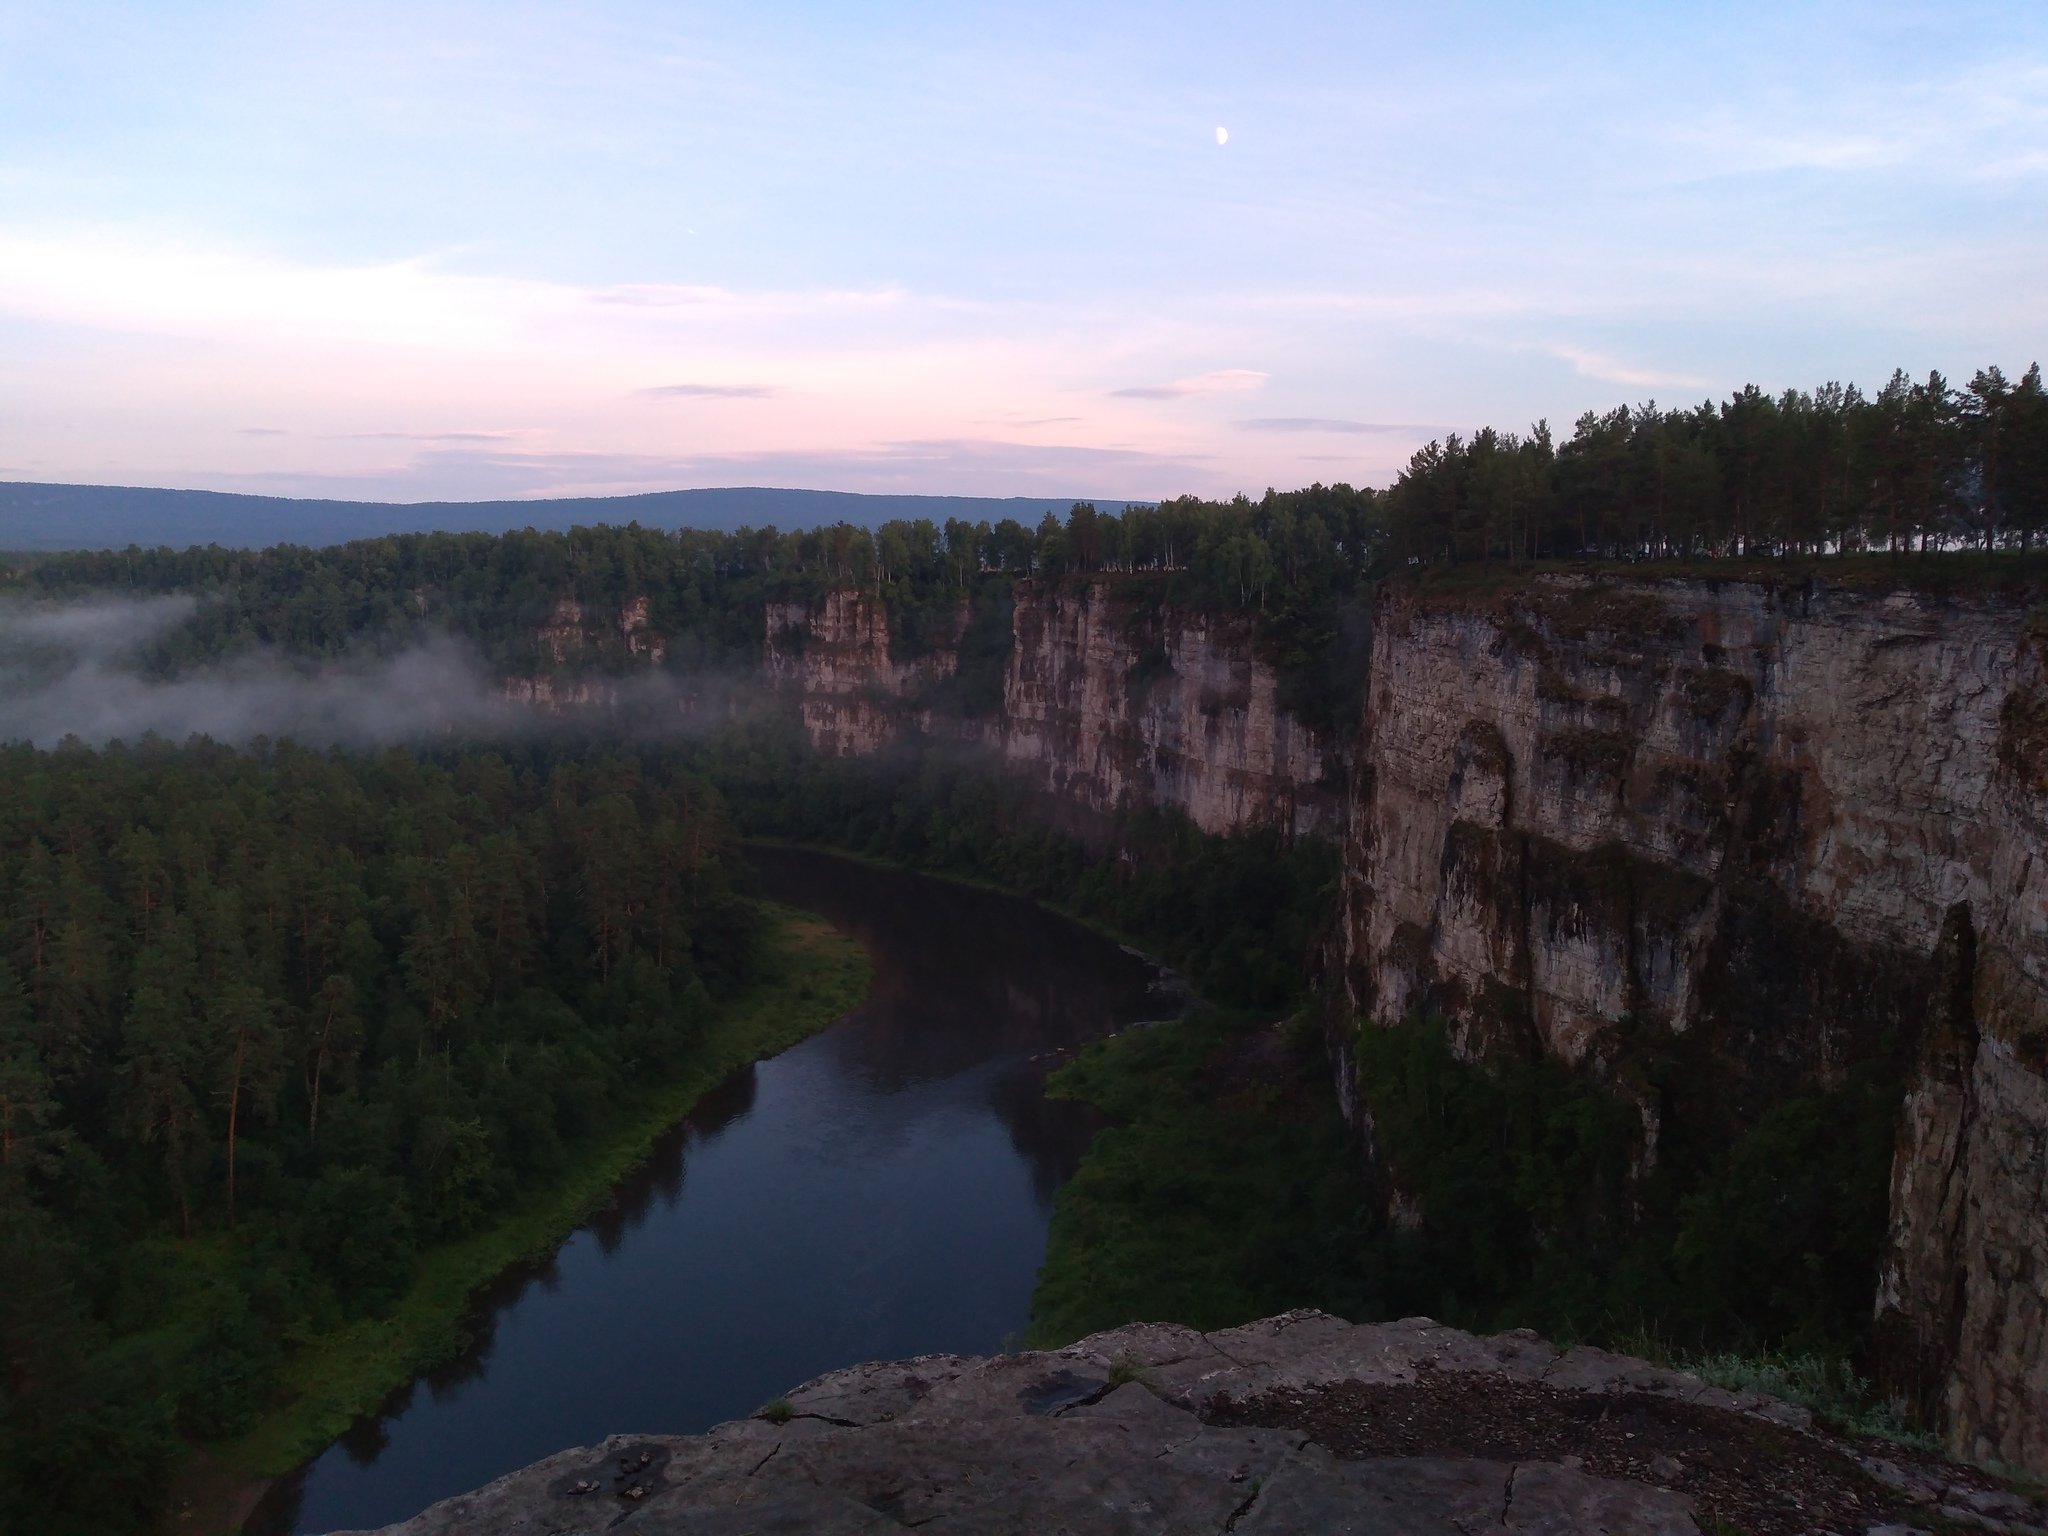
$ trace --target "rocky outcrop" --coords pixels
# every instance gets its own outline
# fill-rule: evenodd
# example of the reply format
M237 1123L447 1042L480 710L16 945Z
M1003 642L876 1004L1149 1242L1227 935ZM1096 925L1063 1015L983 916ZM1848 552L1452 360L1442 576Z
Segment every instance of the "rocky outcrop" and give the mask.
M904 660L892 647L888 617L881 605L852 592L833 592L816 605L772 605L768 611L765 655L770 676L795 697L812 744L841 756L870 754L907 731L990 746L1015 771L1067 804L1097 813L1154 805L1178 806L1204 831L1223 832L1265 822L1298 833L1333 830L1341 799L1341 773L1329 744L1279 706L1276 673L1256 652L1247 617L1155 607L1116 593L1105 583L1019 583L999 710L971 719L948 710L935 685L958 671L957 646L970 618L964 605L923 654Z
M604 613L569 596L554 601L546 622L534 629L535 649L556 667L566 667L622 654L659 666L666 657L666 639L650 627L650 602L646 596L631 597L606 623Z
M1446 1380L1550 1392L1566 1418L1608 1423L1617 1446L1637 1438L1618 1421L1661 1404L1734 1427L1751 1418L1794 1448L1808 1423L1804 1410L1594 1349L1559 1350L1523 1332L1484 1340L1422 1319L1358 1327L1318 1313L1295 1313L1207 1336L1182 1327L1135 1326L1097 1335L1062 1351L979 1358L942 1356L842 1369L795 1390L779 1408L696 1437L623 1437L559 1455L388 1529L384 1536L566 1536L617 1529L645 1533L888 1532L999 1533L1396 1532L1607 1532L1617 1536L1690 1536L1702 1527L1676 1462L1647 1454L1614 1463L1637 1476L1600 1475L1582 1457L1337 1456L1310 1431L1237 1422L1263 1397L1330 1383L1423 1391ZM1864 1484L1858 1533L1881 1522L1884 1488Z
M620 679L641 668L660 669L668 655L665 638L650 627L650 602L645 596L633 597L607 621L604 611L567 596L553 602L546 622L533 630L537 668L533 672L500 676L497 693L501 701L559 715L600 707L613 708L621 703Z
M1466 1055L1539 1049L1602 1074L1639 1101L1651 1157L1662 1117L1679 1111L1743 1121L1784 1092L1839 1083L1853 1062L1920 1042L1895 1165L1891 1251L1879 1299L1885 1375L1895 1394L1944 1419L1955 1448L2048 1471L2048 1088L2048 777L2041 650L2014 600L1697 582L1556 578L1480 598L1386 601L1376 615L1370 690L1347 830L1340 965L1358 1012L1382 1025L1424 1010L1444 1014ZM1654 1052L1688 1063L1679 1092L1646 1086L1629 1068Z
M573 598L561 598L554 603L547 622L535 630L536 645L547 652L556 665L563 665L579 656L585 645L583 605Z
M499 696L507 702L553 713L618 704L617 685L605 679L584 677L557 677L549 673L505 678L500 683Z
M644 657L651 665L660 666L666 658L666 643L664 637L652 630L649 624L649 600L642 596L631 599L617 614L617 626L629 655Z

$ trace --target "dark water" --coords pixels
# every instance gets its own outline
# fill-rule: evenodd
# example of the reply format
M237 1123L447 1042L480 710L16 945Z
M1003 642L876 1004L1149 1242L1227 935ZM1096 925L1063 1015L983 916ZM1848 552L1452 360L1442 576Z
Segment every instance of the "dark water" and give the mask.
M407 1389L270 1495L246 1530L265 1536L383 1525L559 1450L618 1432L692 1433L749 1411L809 1377L852 1362L940 1351L989 1352L1023 1330L1054 1194L1074 1169L1093 1129L1083 1110L1043 1099L1042 1078L1068 1048L1171 1008L1149 963L1025 903L816 854L761 849L752 856L771 896L824 914L865 941L875 958L875 992L868 1003L811 1040L733 1077L671 1135L605 1214L574 1234L544 1266L504 1277L483 1300L472 1350Z

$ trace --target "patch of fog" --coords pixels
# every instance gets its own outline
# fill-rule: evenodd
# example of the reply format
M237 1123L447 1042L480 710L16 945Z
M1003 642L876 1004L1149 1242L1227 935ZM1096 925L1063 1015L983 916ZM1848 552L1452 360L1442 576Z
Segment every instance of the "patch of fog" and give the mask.
M308 745L374 748L449 736L519 736L593 712L579 709L549 717L508 698L469 645L450 637L430 639L396 654L311 664L275 650L254 651L166 678L146 676L128 664L139 651L191 617L199 605L187 595L144 599L95 597L55 605L0 601L0 739L50 747L71 736L94 746L151 735L179 742L197 733L227 744L288 737ZM606 680L604 693L614 707L594 713L663 729L685 723L704 690L685 690L664 677Z
M185 593L138 599L99 595L62 603L33 603L15 599L0 599L0 652L28 650L61 652L84 658L110 658L130 654L188 620L198 609L197 599Z

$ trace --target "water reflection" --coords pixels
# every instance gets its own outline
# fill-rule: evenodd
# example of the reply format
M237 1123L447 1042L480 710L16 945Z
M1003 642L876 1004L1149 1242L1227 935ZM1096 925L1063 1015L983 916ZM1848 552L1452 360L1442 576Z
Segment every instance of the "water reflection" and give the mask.
M754 859L770 894L821 912L866 941L876 963L873 997L825 1033L722 1084L598 1215L547 1260L501 1277L480 1296L469 1349L404 1390L272 1494L246 1529L258 1536L385 1524L559 1449L619 1431L692 1432L749 1410L804 1378L852 1361L938 1351L986 1352L1022 1330L1052 1201L1094 1129L1084 1110L1043 1098L1043 1075L1075 1045L1166 1009L1150 966L1096 936L1021 902L815 854L762 849Z

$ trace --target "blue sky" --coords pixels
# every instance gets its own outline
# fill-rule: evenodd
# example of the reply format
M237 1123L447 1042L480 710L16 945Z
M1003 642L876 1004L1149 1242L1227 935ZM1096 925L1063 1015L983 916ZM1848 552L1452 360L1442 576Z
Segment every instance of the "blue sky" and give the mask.
M1340 480L1381 484L1430 435L1642 401L1697 401L1753 381L1770 388L2030 362L2048 347L2048 5L1971 5L937 5L108 4L0 0L0 476L404 499L619 492L705 484L1144 497Z

